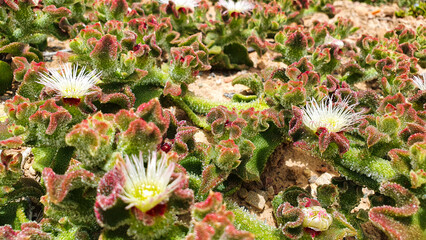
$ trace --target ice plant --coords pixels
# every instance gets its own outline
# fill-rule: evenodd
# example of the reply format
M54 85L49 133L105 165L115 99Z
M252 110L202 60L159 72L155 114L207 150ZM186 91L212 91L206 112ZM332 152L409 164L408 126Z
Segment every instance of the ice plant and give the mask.
M65 100L77 100L77 102L86 95L90 93L90 88L94 87L98 80L101 73L95 70L86 73L86 69L84 66L78 73L78 63L72 68L70 64L66 64L61 66L60 70L56 69L48 69L48 73L40 75L41 79L37 82L51 89L56 92L59 96Z
M424 72L420 75L423 77L418 76L420 77L414 76L413 81L416 86L421 90L426 90L426 72Z
M200 0L160 0L158 1L162 4L169 4L169 2L170 2L174 3L176 10L178 10L183 9L187 11L194 11L194 8L199 5Z
M346 130L355 124L359 120L362 118L361 113L354 112L353 109L354 105L348 105L348 98L339 103L334 103L330 97L325 97L318 103L314 98L307 104L303 110L303 123L310 129L315 132L320 128L326 128L330 132L340 132Z
M134 207L145 213L153 208L167 198L178 186L181 180L179 177L170 183L170 180L175 167L174 163L170 163L167 167L167 162L166 155L162 154L159 161L157 161L157 152L150 152L147 165L145 169L142 153L139 154L139 158L134 155L130 157L126 155L125 160L126 162L121 165L123 173L125 177L125 183L123 187L123 192L121 196L124 201L129 204L126 208L127 209Z
M219 0L218 4L227 10L224 11L224 13L228 13L229 15L234 16L240 14L244 14L254 9L255 5L252 3L248 1L243 0L235 2L232 0Z
M327 213L325 209L319 206L314 206L310 207L302 208L302 210L305 216L303 222L303 226L309 228L310 228L316 231L323 231L327 230L330 226L333 220L333 219L330 214Z

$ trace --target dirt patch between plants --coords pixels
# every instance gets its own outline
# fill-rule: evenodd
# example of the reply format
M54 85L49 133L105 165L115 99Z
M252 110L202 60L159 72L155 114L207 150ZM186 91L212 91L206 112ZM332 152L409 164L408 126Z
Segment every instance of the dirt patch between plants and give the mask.
M240 206L246 207L251 213L255 214L262 220L266 221L269 225L276 226L273 214L271 203L273 196L291 186L297 186L310 189L315 196L317 186L330 183L331 177L340 175L331 166L319 158L313 157L302 150L295 147L290 144L281 144L274 152L271 156L261 177L261 182L247 183L243 184L242 188L233 196L233 200L237 202Z

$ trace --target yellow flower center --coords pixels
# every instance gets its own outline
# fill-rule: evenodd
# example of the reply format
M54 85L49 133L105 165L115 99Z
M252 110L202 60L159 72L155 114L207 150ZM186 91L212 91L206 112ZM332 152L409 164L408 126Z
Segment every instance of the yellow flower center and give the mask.
M149 183L144 183L138 184L138 185L128 189L129 191L129 195L133 196L135 199L139 199L141 201L145 201L160 194L160 193L164 191L165 190L161 188L154 182L147 182Z
M333 116L332 117L328 117L322 120L322 121L327 127L330 131L334 131L337 130L338 126L341 125L341 119L337 118L339 117Z

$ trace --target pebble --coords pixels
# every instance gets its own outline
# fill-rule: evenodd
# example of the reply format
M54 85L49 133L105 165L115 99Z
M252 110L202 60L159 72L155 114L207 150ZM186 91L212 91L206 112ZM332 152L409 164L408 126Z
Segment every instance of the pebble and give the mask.
M267 189L268 198L272 198L275 194L275 191L273 187L271 186L270 185Z
M223 96L227 98L232 99L235 94L236 93L224 93Z
M36 175L36 171L34 170L32 166L30 166L29 171L29 172L31 176L35 176Z
M246 188L241 188L238 192L238 196L243 199L246 199L248 195L248 192Z
M265 206L266 202L265 198L260 194L253 191L249 191L248 194L247 198L245 200L247 203L258 210L263 210Z
M319 185L330 184L331 182L331 178L333 177L332 175L328 173L325 173L323 174L319 177L318 177L315 182L319 187Z
M257 68L264 69L266 68L266 64L262 61L260 61L257 66Z
M309 183L315 183L318 178L316 175L314 175L309 178Z
M264 199L267 200L269 199L268 193L265 191L260 190L256 190L256 194L257 193L262 196L263 196Z
M222 84L222 79L220 78L215 81L216 85L218 85Z
M203 83L198 83L198 87L202 88L203 87Z
M303 175L304 175L308 178L309 178L313 175L312 174L311 170L307 169L304 169L303 171Z
M212 72L212 74L211 72L209 76L213 78L217 77L216 76L216 74Z

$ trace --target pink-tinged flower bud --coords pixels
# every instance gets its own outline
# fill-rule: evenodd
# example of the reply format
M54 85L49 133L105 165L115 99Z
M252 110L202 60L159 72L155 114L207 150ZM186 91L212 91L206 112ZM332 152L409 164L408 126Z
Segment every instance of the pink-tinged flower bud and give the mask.
M314 206L310 207L302 208L302 210L305 216L304 215L303 227L304 227L312 229L316 231L325 231L329 228L332 223L333 219L331 215L327 213L325 209L319 206Z

